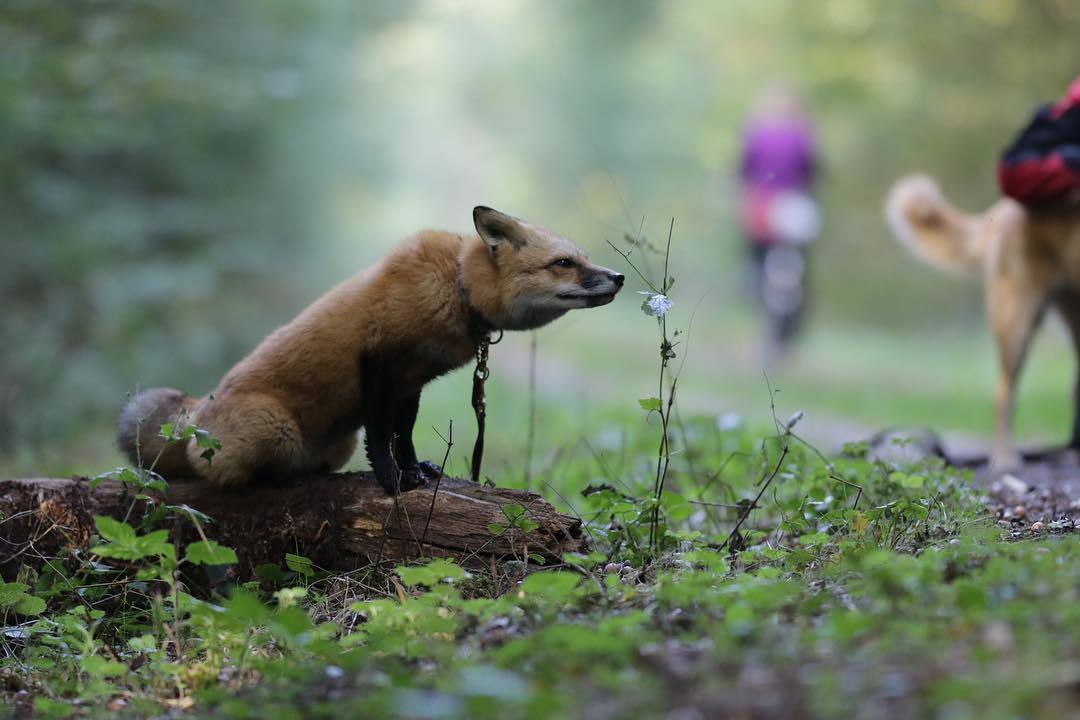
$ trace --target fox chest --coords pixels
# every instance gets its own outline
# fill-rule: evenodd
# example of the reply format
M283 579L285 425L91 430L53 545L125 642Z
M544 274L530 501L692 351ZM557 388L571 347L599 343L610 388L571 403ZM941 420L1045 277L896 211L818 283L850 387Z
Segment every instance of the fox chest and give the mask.
M460 340L450 341L435 339L428 339L422 341L405 353L407 357L404 364L408 367L402 368L412 381L423 384L468 363L474 358L475 350L469 342Z
M466 364L474 358L475 349L466 339L433 337L382 351L368 356L363 366L363 383L365 392L390 390L395 393L404 390L418 390L432 380ZM385 384L396 386L392 389L377 387Z
M426 341L365 353L360 358L359 402L350 399L343 408L343 413L334 424L334 428L343 428L350 432L360 425L365 425L373 419L384 415L405 398L417 396L428 382L469 362L474 357L474 350L468 342L450 342Z

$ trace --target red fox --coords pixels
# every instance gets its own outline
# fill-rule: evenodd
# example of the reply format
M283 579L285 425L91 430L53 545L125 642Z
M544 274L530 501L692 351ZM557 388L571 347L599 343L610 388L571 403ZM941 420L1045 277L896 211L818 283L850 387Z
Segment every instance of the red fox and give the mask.
M935 181L925 176L912 176L896 182L886 201L886 217L899 240L926 262L948 271L982 273L986 309L998 350L1000 373L995 398L995 435L991 466L1004 470L1021 463L1012 439L1011 419L1017 382L1033 334L1048 307L1058 310L1080 349L1080 206L1031 209L1005 197L981 214L967 214L947 203ZM1080 450L1080 382L1075 399L1077 406L1069 447Z
M118 444L131 460L158 457L156 470L166 477L198 477L220 486L240 486L254 480L338 469L351 458L357 443L357 430L364 428L367 455L379 484L390 494L415 488L440 468L418 461L411 437L422 388L428 382L471 361L481 340L493 331L537 329L573 309L609 304L623 285L624 275L591 263L583 251L555 233L481 205L473 210L475 236L427 230L401 242L375 265L330 290L283 327L276 330L228 372L213 392L200 399L163 387L138 393L124 408L119 419ZM161 424L180 420L207 430L222 445L208 462L193 439L168 443L158 435Z

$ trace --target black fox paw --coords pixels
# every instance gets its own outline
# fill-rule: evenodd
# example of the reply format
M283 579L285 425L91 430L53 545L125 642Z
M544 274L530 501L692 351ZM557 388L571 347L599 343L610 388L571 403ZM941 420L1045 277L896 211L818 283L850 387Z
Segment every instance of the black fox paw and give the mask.
M401 492L406 492L412 490L425 484L426 479L419 467L415 466L403 468L396 477L392 476L385 478L379 478L379 481L387 495L392 496Z
M443 468L435 463L428 461L420 461L417 465L419 471L427 480L434 480L443 476Z

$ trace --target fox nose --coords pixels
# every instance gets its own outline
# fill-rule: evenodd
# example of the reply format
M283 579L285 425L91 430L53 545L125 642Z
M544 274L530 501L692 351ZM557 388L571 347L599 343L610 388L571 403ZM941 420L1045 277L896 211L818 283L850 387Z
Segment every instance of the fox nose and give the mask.
M611 276L612 281L614 282L617 287L622 287L624 283L625 277L623 274L615 273Z

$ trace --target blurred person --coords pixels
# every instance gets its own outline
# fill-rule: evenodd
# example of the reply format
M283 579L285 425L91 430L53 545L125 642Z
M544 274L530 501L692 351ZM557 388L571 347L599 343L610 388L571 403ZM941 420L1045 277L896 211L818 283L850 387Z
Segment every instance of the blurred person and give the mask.
M1080 203L1080 76L1077 76L1060 101L1040 107L1026 126L1004 151L998 169L999 186L1004 195L1032 208Z
M753 293L766 315L766 360L778 360L800 327L806 304L806 247L816 238L820 228L820 213L810 194L818 164L812 127L798 95L787 87L773 86L762 94L747 121L743 135L739 176L741 188L741 228L747 244Z

